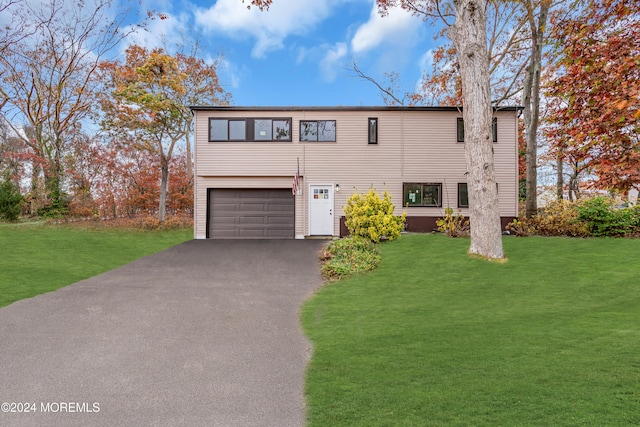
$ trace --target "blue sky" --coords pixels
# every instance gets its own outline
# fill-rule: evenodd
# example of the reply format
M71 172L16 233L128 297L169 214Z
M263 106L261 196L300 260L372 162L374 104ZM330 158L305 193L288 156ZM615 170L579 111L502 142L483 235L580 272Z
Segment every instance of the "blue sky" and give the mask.
M385 73L395 72L399 74L403 91L413 91L420 78L422 70L430 66L431 51L434 47L433 27L402 9L393 10L385 19L379 16L373 0L275 0L268 12L261 12L255 7L248 10L241 0L196 1L144 0L140 9L165 13L169 19L152 21L146 31L130 36L130 41L150 47L162 46L171 51L182 40L200 40L200 57L212 59L221 54L225 57L219 72L224 87L233 94L233 105L281 106L292 105L316 105L323 106L346 105L383 105L383 100L374 85L356 77L347 69L355 59L362 71L383 82Z

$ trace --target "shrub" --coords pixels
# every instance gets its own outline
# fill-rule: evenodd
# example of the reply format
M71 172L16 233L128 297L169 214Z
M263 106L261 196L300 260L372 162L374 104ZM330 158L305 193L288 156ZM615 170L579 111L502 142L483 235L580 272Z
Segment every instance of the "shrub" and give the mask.
M595 197L586 200L577 206L578 214L578 218L586 224L590 233L595 236L612 236L610 237L629 235L637 231L640 225L640 211L633 207L629 208L615 209L613 199L602 197Z
M167 216L165 221L161 222L156 216L143 216L137 217L129 221L129 225L133 228L145 230L174 230L188 228L193 226L193 217L176 215L174 216Z
M517 236L529 236L536 233L536 227L532 223L532 222L525 218L515 219L508 224L505 228L511 234Z
M172 230L183 229L193 227L193 219L191 216L181 215L174 215L166 218L164 222L162 223L161 228L165 230Z
M321 270L324 277L331 281L337 280L350 275L372 270L376 268L380 262L380 255L377 246L369 239L357 236L349 236L349 237L334 241L322 251L320 257L323 262Z
M548 236L562 236L583 237L589 235L589 230L585 223L578 218L578 211L576 208L577 202L571 202L564 200L557 200L550 203L545 207L541 209L536 217L531 220L531 224L535 229L537 234Z
M439 231L444 233L450 237L464 237L469 236L470 230L470 226L469 221L464 218L460 213L454 214L454 209L449 207L445 209L445 216L437 220L436 223Z
M386 190L381 199L372 187L367 194L363 194L355 193L347 200L347 204L344 209L346 219L345 224L351 234L357 236L363 237L375 242L382 240L392 240L398 238L405 227L406 217L406 212L399 216L394 216L394 206L391 201L391 196Z
M23 198L18 189L6 176L0 184L0 218L12 222L16 222L21 214Z

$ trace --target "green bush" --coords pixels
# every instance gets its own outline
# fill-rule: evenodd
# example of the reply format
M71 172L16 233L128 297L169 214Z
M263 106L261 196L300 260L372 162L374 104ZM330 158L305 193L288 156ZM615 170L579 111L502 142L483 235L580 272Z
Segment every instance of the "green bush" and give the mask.
M7 221L13 222L17 221L20 215L22 208L23 197L16 186L5 176L5 177L0 184L0 219L3 219Z
M592 236L597 237L640 236L640 207L616 208L613 199L606 197L593 197L572 202L564 200L555 201L538 211L538 215L530 219L520 219L512 221L506 228L513 234L522 236L534 234L548 236L559 236L582 237Z
M464 218L460 213L454 214L453 208L445 208L445 217L438 219L436 222L439 231L444 233L450 237L464 237L469 236L470 230L470 226L469 221Z
M623 208L619 209L614 208L614 202L612 199L603 197L594 197L584 201L577 206L578 214L578 219L584 222L593 236L608 236L612 237L630 235L636 232L640 229L640 210L636 207Z
M380 263L380 255L377 247L373 242L366 238L355 236L349 236L349 237L334 241L321 252L321 259L323 263L321 270L324 277L331 281L340 279L347 276L375 269Z
M354 193L347 201L344 211L346 220L345 223L347 228L352 235L363 237L375 242L382 240L393 240L399 237L405 227L406 217L406 212L399 216L394 215L394 206L391 201L391 195L385 190L382 199L372 187L367 194Z

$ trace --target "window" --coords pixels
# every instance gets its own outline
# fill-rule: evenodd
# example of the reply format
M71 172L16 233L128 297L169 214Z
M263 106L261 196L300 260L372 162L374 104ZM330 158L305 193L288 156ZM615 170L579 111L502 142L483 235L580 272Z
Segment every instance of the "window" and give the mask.
M457 142L464 142L464 123L463 118L459 117L457 119ZM497 142L497 119L495 116L492 120L492 136L493 142Z
M273 140L280 140L291 141L291 119L273 119L272 123L273 135Z
M368 121L368 144L377 144L378 142L378 119L376 118L369 118Z
M246 140L246 120L229 120L229 140Z
M243 141L247 140L247 126L246 119L219 119L209 118L209 141Z
M336 120L320 120L318 121L300 121L300 141L325 142L336 142Z
M406 183L403 185L404 201L404 205L407 206L439 207L443 204L441 202L442 184L440 183L426 183L422 184L416 183Z
M267 119L256 119L254 122L254 137L256 141L268 141L272 140L272 121Z
M457 119L457 142L464 142L464 122L463 118L459 117Z
M458 207L461 208L468 208L469 206L468 195L468 188L467 183L458 183Z
M209 123L209 141L291 141L291 118L264 118L257 119L251 118L227 119L210 118Z

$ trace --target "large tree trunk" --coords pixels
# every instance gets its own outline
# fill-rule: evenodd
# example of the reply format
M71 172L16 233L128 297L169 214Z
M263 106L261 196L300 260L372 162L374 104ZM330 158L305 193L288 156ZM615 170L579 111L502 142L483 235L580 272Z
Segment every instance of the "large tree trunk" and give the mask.
M465 125L465 153L468 176L471 235L470 254L475 254L492 259L504 259L498 197L498 191L494 175L493 145L491 128L492 120L492 111L487 49L485 1L481 0L454 0L456 12L456 21L449 31L449 36L453 42L458 53L462 85L463 103L463 117Z

